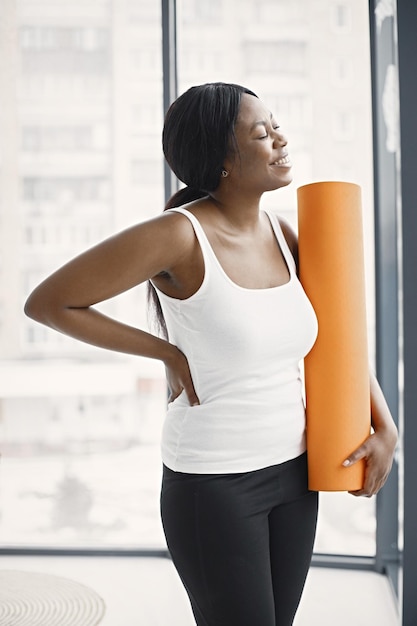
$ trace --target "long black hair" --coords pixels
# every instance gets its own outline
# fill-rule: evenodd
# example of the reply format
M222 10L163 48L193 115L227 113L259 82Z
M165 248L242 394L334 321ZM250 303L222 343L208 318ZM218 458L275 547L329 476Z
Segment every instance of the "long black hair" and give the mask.
M168 200L164 210L180 206L208 195L218 187L225 158L237 150L234 128L237 120L242 94L257 96L250 90L237 84L216 82L191 87L170 105L165 118L162 139L163 152L167 162L174 173L185 185ZM153 285L148 282L148 304L156 319L159 333L167 338L167 330L159 299Z

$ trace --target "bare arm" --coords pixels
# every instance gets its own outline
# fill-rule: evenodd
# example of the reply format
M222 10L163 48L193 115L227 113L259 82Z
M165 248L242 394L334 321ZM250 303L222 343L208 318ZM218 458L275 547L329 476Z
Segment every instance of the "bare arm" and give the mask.
M371 372L370 377L371 407L371 418L374 431L359 448L352 453L343 464L347 467L364 458L366 462L365 482L362 490L352 491L352 495L370 497L378 492L386 481L392 466L398 435L396 427L385 399L376 377Z
M56 271L38 286L29 297L25 306L25 313L35 320L79 340L107 349L161 360L165 364L173 400L184 388L192 404L198 401L192 383L187 362L184 356L174 345L147 332L122 323L95 310L94 305L119 294L163 272L170 274L193 243L192 233L176 215L165 215L131 228L108 239L77 257Z

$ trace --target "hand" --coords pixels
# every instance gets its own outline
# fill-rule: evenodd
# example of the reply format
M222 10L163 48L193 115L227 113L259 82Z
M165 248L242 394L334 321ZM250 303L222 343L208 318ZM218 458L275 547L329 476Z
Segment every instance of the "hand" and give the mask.
M170 391L168 402L173 402L182 392L184 389L191 406L199 405L199 400L196 394L192 379L188 362L186 357L179 349L172 345L173 350L168 361L165 361L165 364L167 380Z
M348 492L355 496L362 496L371 497L377 493L382 487L386 481L392 466L397 438L396 432L391 429L377 431L370 435L361 446L354 451L343 464L347 468L362 459L366 459L366 465L364 485L362 489Z

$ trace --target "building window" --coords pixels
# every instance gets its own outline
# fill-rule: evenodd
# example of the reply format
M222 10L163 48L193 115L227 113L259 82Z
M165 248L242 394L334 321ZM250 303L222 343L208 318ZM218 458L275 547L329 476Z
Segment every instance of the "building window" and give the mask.
M74 28L52 27L40 27L24 26L20 32L20 40L22 52L22 71L26 74L37 73L62 74L83 74L110 73L110 47L108 30L100 28Z
M24 201L44 201L48 202L81 201L104 201L109 199L109 184L107 179L99 177L95 178L32 178L28 177L23 179L22 188L22 193Z
M77 28L63 27L25 26L20 29L20 40L22 49L27 50L46 50L50 51L57 50L84 50L89 51L93 50L106 49L109 47L109 34L107 29L101 28Z
M332 126L334 139L341 141L352 141L354 137L355 123L354 114L350 111L336 111L333 115L333 122Z
M244 47L245 53L245 67L248 72L254 74L269 74L304 75L307 70L307 45L306 41L259 41L255 42L247 42Z
M188 47L189 54L181 58L180 69L181 73L184 77L195 76L197 72L202 72L206 75L214 74L221 65L222 63L222 51L213 48L195 47Z
M265 94L263 98L279 123L283 128L285 133L285 128L289 125L299 129L308 129L311 125L311 104L309 95L300 93L293 93L289 94L281 93Z
M205 26L220 22L222 17L222 0L182 0L181 5L181 14L182 20L186 23L203 22Z
M24 151L81 151L93 149L93 130L91 126L59 127L27 126L22 128L22 147Z
M108 75L89 75L85 76L76 74L46 74L38 72L32 74L26 73L24 79L19 86L19 95L25 98L38 99L42 99L50 101L63 100L68 101L85 103L86 98L92 101L108 104L111 91L111 83Z
M333 8L332 23L334 28L338 31L342 31L349 32L351 29L351 24L352 20L351 15L351 7L344 3L339 2L334 5Z
M159 144L161 121L161 111L157 108L155 106L153 102L142 102L133 104L132 109L132 123L133 135L136 136L150 135L158 137L158 144Z
M163 174L162 165L160 160L146 159L134 159L131 164L132 182L135 184L145 186L157 186L163 184Z
M99 219L89 221L85 220L75 225L71 219L49 219L47 224L35 220L31 223L27 223L24 230L24 241L26 245L26 251L32 251L36 249L40 249L44 252L51 252L70 251L77 250L81 247L86 247L93 241L97 241L105 236L106 229L108 228L108 220L106 214ZM34 286L35 282L30 286Z
M344 87L348 86L352 84L353 74L353 65L351 60L347 58L335 58L331 60L331 74L332 80L335 85L339 87Z
M159 24L160 16L160 3L155 1L149 2L142 0L128 0L127 7L129 15L129 19L131 19L142 24L145 22L154 22Z
M135 71L140 71L142 75L145 74L154 74L159 68L160 60L160 56L159 51L155 48L147 47L140 50L136 50L132 51L131 55L132 65Z
M258 22L267 24L274 23L282 23L283 20L288 21L304 21L306 18L305 6L303 0L291 0L290 2L287 0L271 0L264 2L259 2L259 0L254 0L252 6L252 15L254 20Z

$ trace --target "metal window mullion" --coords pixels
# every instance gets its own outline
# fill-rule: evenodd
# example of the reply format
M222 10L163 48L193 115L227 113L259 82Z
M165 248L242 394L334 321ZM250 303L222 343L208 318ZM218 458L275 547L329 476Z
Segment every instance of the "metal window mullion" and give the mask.
M416 114L417 108L417 85L415 75L415 60L417 56L417 40L415 31L417 20L417 3L413 0L398 0L397 5L397 18L399 73L401 159L401 215L402 223L403 323L404 390L403 397L403 481L404 520L403 535L402 626L414 626L417 622L417 596L416 591L417 569L417 496L416 483L417 433L417 398L416 383L417 361L417 282L416 278L417 256L417 196L415 176L416 164L417 128Z
M394 418L397 423L399 399L398 382L399 346L398 291L397 206L397 182L396 149L387 147L386 136L387 131L383 108L383 101L386 87L387 75L396 63L396 52L393 17L386 17L377 29L375 11L377 0L369 0L373 126L374 190L375 222L376 344L376 359L377 375ZM377 527L376 532L376 555L375 562L377 571L391 573L390 564L398 564L398 466L395 462L391 475L384 488L377 497L376 508ZM397 576L394 572L392 582L394 589L398 589Z
M162 49L163 71L163 109L165 114L172 102L177 98L178 94L177 61L177 11L176 0L162 0ZM164 160L164 178L165 202L178 188L178 180Z

